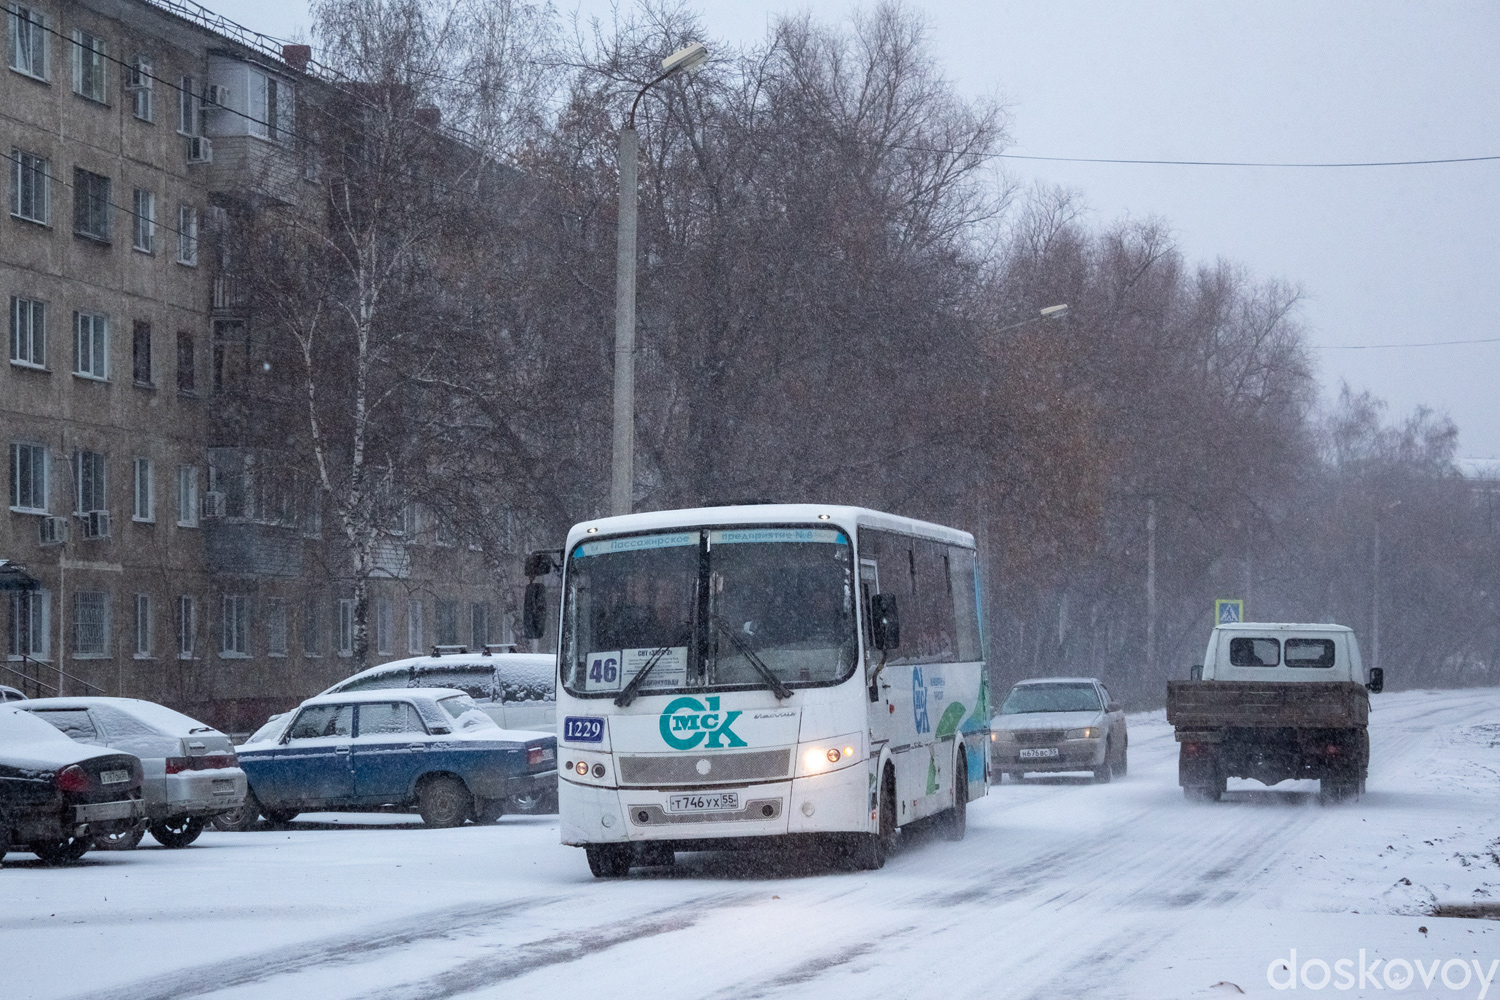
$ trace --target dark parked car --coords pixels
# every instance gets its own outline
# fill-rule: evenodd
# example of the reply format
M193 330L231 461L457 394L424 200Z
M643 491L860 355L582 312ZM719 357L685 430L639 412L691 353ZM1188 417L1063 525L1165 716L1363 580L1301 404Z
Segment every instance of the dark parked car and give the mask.
M143 776L140 761L134 755L78 744L47 723L11 705L0 705L0 858L7 850L26 849L48 862L76 860L90 849L94 838L133 828L144 814L141 792Z
M249 787L241 828L247 827L258 811L274 824L285 823L301 812L415 807L429 826L456 826L468 819L490 823L499 817L508 798L556 785L555 735L500 728L464 693L444 688L352 692L318 696L303 703L283 724L266 726L237 750Z
M142 791L146 813L145 822L116 835L95 837L95 847L103 849L131 849L138 845L147 829L164 848L183 848L194 842L212 817L241 808L245 794L245 775L237 764L231 740L221 732L179 712L155 703L136 699L105 697L31 699L16 706L37 715L76 741L135 754L141 761L146 779Z

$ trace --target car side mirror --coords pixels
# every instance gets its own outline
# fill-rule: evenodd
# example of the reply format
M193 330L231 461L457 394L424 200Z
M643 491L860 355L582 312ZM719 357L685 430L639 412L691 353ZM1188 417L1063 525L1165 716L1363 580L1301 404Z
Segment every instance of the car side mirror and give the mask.
M546 631L547 614L546 609L546 585L539 581L528 584L525 590L523 609L523 637L527 639L541 639Z
M1203 666L1201 664L1191 666L1190 669L1189 679L1195 681L1202 680Z
M1384 675L1383 668L1376 667L1370 669L1368 682L1366 686L1371 693L1382 693L1384 684Z
M870 599L870 609L873 643L878 650L889 650L898 648L900 644L900 627L896 596L892 594L875 594Z
M1106 711L1110 713L1115 713L1121 711L1121 707L1120 703L1111 700L1106 707Z

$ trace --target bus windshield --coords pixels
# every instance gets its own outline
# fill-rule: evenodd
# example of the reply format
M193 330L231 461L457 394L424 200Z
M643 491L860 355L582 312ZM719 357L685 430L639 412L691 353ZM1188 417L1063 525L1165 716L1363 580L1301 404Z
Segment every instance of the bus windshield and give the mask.
M578 696L619 694L643 671L639 692L770 687L776 682L789 688L834 683L849 677L857 660L852 548L847 534L835 528L747 527L731 529L706 529L620 537L580 543L570 555L564 596L561 675L565 689Z

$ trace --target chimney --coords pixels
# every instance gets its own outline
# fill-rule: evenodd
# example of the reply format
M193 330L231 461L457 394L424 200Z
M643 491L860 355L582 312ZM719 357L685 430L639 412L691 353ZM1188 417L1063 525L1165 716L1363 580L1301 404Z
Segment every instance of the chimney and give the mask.
M307 66L311 59L312 51L310 45L300 44L283 44L282 49L282 59L291 68L300 72L306 72Z

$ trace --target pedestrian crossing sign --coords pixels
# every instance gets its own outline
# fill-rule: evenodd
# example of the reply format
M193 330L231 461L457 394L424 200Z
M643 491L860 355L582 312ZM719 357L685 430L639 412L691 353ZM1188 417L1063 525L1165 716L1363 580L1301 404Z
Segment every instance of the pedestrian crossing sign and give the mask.
M1215 603L1215 612L1216 624L1222 625L1240 622L1244 620L1244 601L1237 599L1218 599Z

